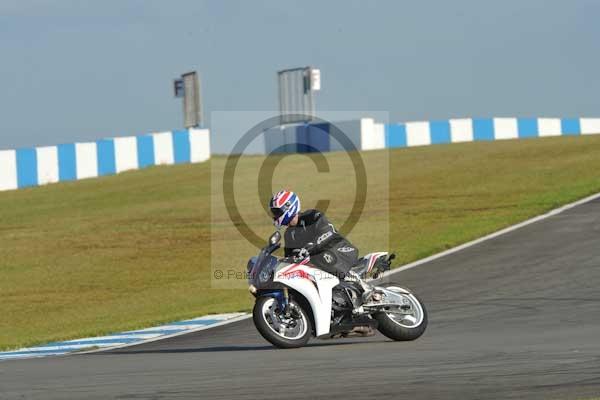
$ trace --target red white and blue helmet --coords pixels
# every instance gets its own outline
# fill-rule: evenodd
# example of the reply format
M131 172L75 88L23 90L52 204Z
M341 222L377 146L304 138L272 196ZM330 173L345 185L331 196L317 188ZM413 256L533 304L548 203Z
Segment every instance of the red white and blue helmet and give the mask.
M271 198L269 205L272 215L273 215L274 225L278 227L287 226L300 211L300 198L293 192L285 190L281 190Z

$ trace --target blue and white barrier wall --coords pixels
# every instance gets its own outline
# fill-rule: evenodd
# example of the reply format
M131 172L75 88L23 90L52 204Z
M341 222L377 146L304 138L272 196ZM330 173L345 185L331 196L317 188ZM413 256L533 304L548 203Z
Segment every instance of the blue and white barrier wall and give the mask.
M477 119L467 118L432 121L409 122L394 124L384 124L375 122L372 118L363 118L358 120L335 122L336 126L353 142L357 149L366 150L476 141L487 141L538 137L600 134L600 118L497 118ZM265 134L265 153L323 152L343 150L341 145L330 136L331 126L327 123L311 124L288 125L268 130Z
M320 152L339 151L343 150L341 143L331 137L331 123L320 123L316 124L305 124L287 125L270 129L265 132L265 154L276 153L301 153ZM385 133L384 124L378 124L371 118L363 118L357 120L343 121L334 123L352 142L358 150L385 149Z
M435 144L477 141L486 141L556 136L571 136L593 134L600 134L600 118L500 118L478 119L465 118L436 121L412 122L397 124L385 124L385 147L389 148L417 146Z
M186 129L136 136L103 139L93 142L65 144L53 146L7 150L0 150L0 190L9 190L52 183L116 174L124 171L158 165L201 162L210 159L210 146L209 129Z

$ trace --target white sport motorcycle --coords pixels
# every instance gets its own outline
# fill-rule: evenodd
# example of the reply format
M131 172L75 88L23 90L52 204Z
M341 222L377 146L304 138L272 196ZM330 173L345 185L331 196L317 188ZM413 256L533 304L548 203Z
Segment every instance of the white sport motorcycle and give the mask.
M277 258L271 254L280 247L281 233L275 232L258 255L250 259L247 266L249 289L256 299L253 311L253 320L257 329L266 340L279 348L294 348L304 346L312 336L323 339L354 336L368 336L374 334L376 329L389 338L399 341L415 340L423 334L427 326L427 311L418 297L407 289L392 285L374 286L366 281L368 277L375 278L389 268L394 255L388 256L387 252L373 253L363 256L342 280L337 277L311 265L310 258Z

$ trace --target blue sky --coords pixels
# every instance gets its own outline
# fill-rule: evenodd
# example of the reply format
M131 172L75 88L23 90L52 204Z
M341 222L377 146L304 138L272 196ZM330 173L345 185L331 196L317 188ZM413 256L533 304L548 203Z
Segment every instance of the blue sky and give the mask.
M217 1L137 1L3 0L0 4L0 149L88 140L179 128L182 124L181 103L172 97L172 79L187 70L198 70L202 75L205 117L214 111L253 111L277 109L276 70L309 64L322 69L322 91L318 94L317 107L322 110L367 110L388 111L391 121L434 119L465 116L600 116L600 2L592 0L422 1ZM232 121L230 127L213 134L214 151L226 152L245 129Z

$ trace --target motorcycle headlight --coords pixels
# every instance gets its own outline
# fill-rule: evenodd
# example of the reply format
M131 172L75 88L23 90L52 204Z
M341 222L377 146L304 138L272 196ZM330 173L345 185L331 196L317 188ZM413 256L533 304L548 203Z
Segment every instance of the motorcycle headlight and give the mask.
M259 276L259 280L261 283L265 283L270 280L273 270L273 268L269 266L269 267L264 268L260 273Z
M260 283L265 283L269 281L273 276L274 272L276 268L277 262L276 258L272 257L260 272L258 278Z

